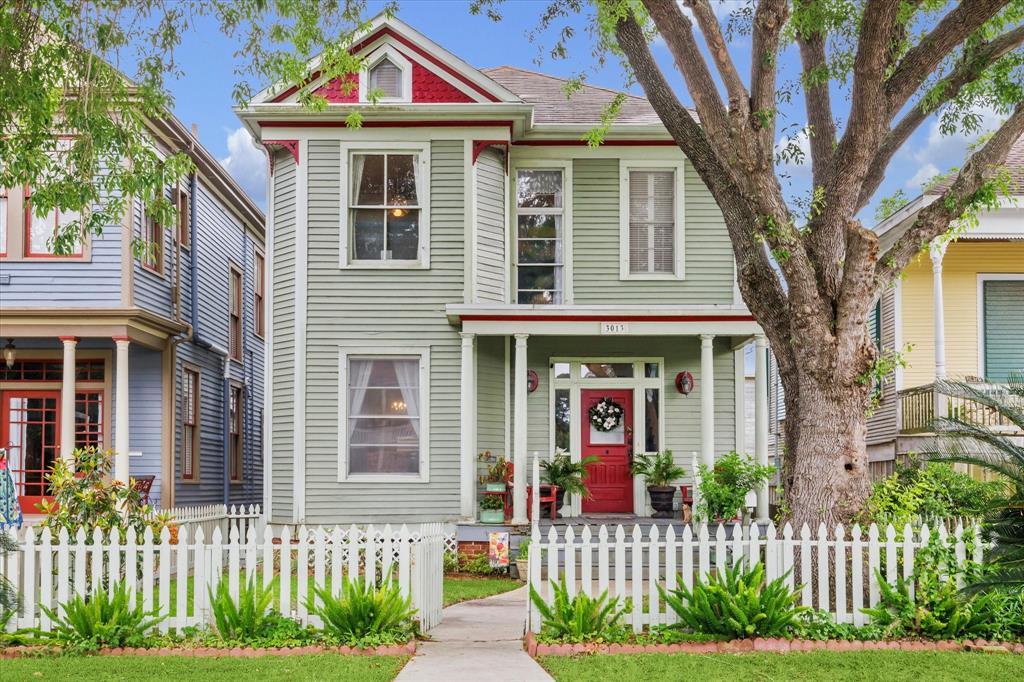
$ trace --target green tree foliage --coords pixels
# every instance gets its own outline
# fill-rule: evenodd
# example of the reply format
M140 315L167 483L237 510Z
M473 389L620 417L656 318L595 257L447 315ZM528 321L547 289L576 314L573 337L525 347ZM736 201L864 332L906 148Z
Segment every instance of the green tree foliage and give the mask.
M923 463L912 461L897 468L891 476L874 484L865 511L865 521L883 524L892 524L898 528L909 522L922 521L933 525L944 520L957 518L980 519L988 510L992 502L1004 488L1001 482L984 482L973 479L967 474L955 471L948 463L935 462Z

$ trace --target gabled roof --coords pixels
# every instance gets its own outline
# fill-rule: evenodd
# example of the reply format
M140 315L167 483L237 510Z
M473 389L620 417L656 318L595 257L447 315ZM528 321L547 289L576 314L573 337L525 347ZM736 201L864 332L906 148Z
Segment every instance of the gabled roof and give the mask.
M1024 195L1024 134L1011 147L1004 165L1010 176L1011 193L1015 194ZM955 174L951 174L938 182L926 188L923 194L941 194L951 186L955 179Z
M500 66L493 68L481 69L483 73L515 94L525 102L534 105L534 124L572 124L591 125L599 123L602 111L619 92L591 85L583 85L580 90L567 97L564 88L568 80L511 66ZM647 99L628 94L615 124L661 124L659 117Z

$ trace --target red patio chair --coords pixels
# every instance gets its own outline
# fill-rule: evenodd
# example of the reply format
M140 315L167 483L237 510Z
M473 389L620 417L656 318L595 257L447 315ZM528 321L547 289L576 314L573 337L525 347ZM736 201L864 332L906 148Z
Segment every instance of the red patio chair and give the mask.
M558 486L543 484L540 487L541 492L539 502L542 509L545 505L549 505L551 521L557 519L557 496ZM512 514L512 491L514 484L514 476L513 478L514 467L510 463L506 480L506 491L504 499L505 505L505 519L511 518ZM527 518L532 520L532 486L527 484Z
M145 475L143 476L133 476L133 489L141 495L143 504L150 504L150 493L155 480L155 475Z

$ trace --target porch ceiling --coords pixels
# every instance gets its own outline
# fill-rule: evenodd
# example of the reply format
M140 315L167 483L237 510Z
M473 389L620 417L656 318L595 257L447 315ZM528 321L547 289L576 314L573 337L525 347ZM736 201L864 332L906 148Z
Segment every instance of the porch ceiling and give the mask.
M445 307L449 322L465 331L485 335L504 335L522 333L536 335L581 336L617 335L634 336L690 336L704 334L731 336L748 336L761 333L761 329L747 309L740 306L616 306L454 304Z
M127 336L134 342L156 350L162 350L171 336L188 331L186 325L139 308L5 308L0 308L0 337L26 337L75 336L82 338L109 338L113 336Z

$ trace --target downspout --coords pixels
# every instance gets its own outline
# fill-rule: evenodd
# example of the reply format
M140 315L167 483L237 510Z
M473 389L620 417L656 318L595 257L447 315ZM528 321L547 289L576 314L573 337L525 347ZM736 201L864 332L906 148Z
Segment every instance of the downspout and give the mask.
M222 402L223 480L222 484L223 490L222 495L224 505L229 504L230 456L230 440L229 436L230 422L230 362L229 351L208 341L200 335L198 309L199 300L198 291L198 258L199 242L197 238L197 193L198 185L197 176L194 172L190 178L190 199L189 224L191 248L190 255L190 286L191 294L190 327L191 340L197 346L221 356L223 371Z

